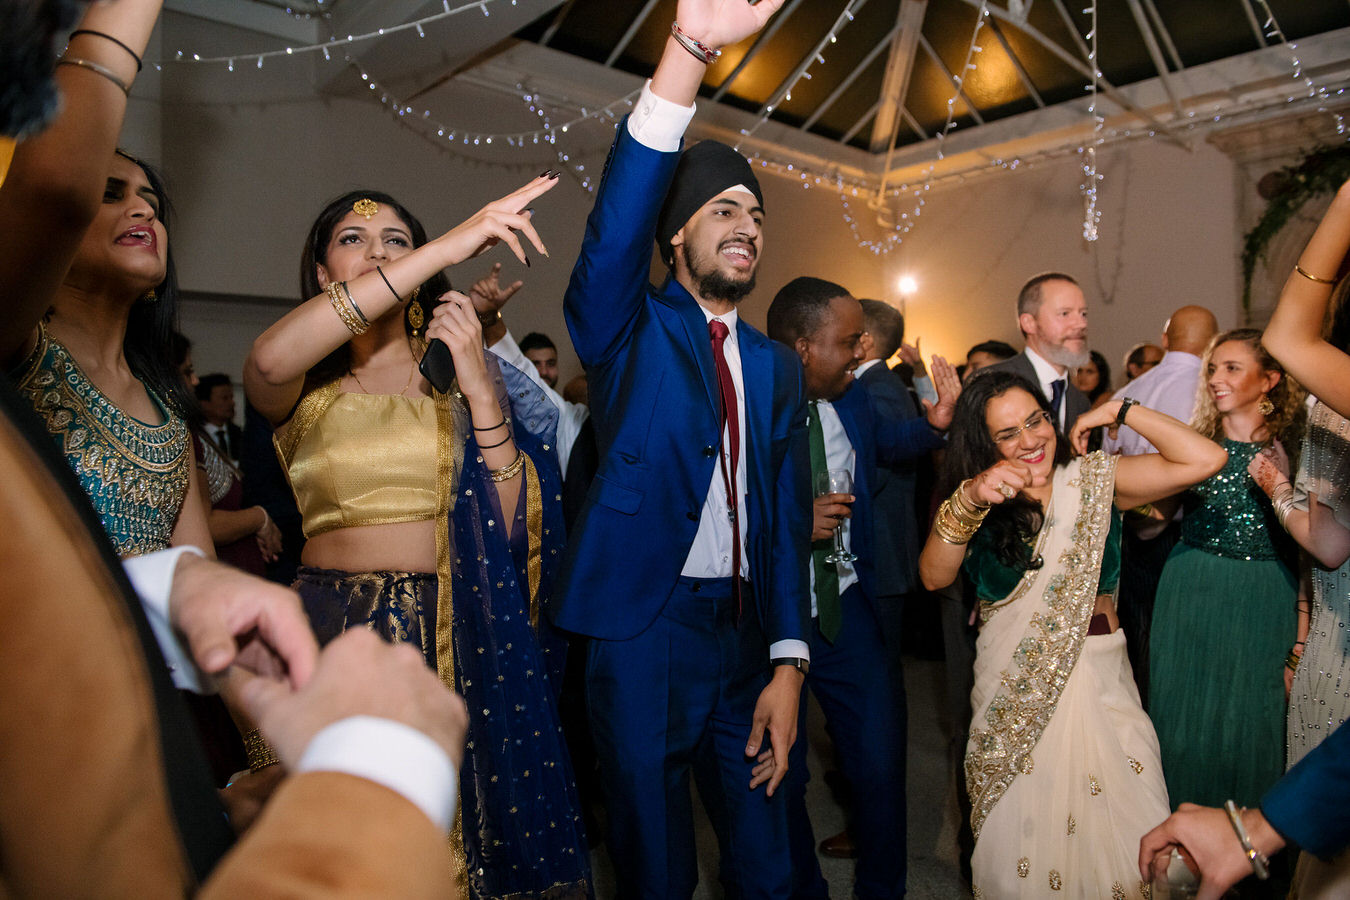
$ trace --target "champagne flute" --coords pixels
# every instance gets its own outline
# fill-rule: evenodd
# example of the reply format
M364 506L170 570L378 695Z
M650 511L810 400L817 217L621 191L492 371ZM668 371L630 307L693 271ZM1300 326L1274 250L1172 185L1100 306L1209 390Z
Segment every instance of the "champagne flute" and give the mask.
M829 494L851 494L853 490L852 474L847 468L818 472L815 479L815 493L817 497ZM834 549L824 558L827 563L853 562L857 557L844 546L843 523L842 518L834 527Z

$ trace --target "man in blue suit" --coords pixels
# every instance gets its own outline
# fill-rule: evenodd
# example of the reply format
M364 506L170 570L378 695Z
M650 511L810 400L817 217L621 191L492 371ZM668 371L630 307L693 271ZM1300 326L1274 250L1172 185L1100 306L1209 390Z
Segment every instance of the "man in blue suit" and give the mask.
M816 278L797 278L779 291L768 311L768 334L795 351L803 365L810 410L809 440L812 472L852 471L853 494L823 492L814 502L812 581L811 669L806 679L821 706L853 799L850 829L859 851L853 893L861 900L901 897L906 890L904 725L887 663L878 598L876 560L898 548L873 546L878 462L894 464L941 447L961 387L947 362L935 356L932 371L939 398L937 406L924 401L925 417L887 418L875 412L866 389L854 383L853 374L863 356L864 319L861 304L842 286ZM825 898L829 895L815 853L815 844L805 805L805 746L794 747L786 785L794 872L794 898ZM836 526L844 528L843 544L855 558L847 562L828 562Z
M609 805L609 848L623 897L690 897L698 883L688 777L692 769L719 835L728 896L787 897L790 878L784 798L776 789L786 771L807 664L806 562L810 509L804 399L800 366L794 356L737 318L737 302L751 290L763 242L763 197L747 161L728 146L707 141L678 153L699 85L715 51L757 32L781 1L679 0L677 20L655 75L618 131L565 299L566 324L587 373L600 465L574 528L553 616L558 626L590 637L587 684L591 721ZM671 273L659 289L648 284L653 239Z

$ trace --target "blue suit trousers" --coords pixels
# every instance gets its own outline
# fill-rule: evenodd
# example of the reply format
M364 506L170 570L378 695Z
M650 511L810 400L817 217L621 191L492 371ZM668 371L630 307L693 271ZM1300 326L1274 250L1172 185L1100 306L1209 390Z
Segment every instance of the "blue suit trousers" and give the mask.
M764 786L748 791L754 760L744 755L756 701L769 679L765 640L746 584L743 618L738 628L730 579L682 578L654 623L631 640L592 640L589 647L587 693L593 733L609 810L609 845L622 898L689 898L698 880L689 774L691 770L718 835L722 856L721 873L728 898L788 898L791 873L784 792L767 799Z
M842 625L833 645L812 628L811 664L806 683L822 708L842 773L852 788L852 809L849 826L858 854L853 893L860 900L886 900L904 896L906 872L906 756L904 699L897 694L880 628L861 590L854 584L841 595ZM797 900L829 898L816 853L816 841L806 810L805 796L808 779L806 754L806 700L800 706L798 737L790 755L790 768L783 785L787 790L790 839L794 871L793 897Z

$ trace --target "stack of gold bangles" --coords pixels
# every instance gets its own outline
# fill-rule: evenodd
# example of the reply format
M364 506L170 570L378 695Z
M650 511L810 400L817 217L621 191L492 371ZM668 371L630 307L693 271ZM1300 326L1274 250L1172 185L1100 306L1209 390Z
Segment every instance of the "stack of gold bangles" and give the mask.
M345 282L330 282L325 289L335 311L344 324L353 335L362 335L369 329L369 322L355 302Z
M972 483L972 479L966 479L940 506L935 521L935 531L938 537L945 542L955 545L963 545L969 542L981 525L990 510L990 506L979 506L969 499L965 489Z
M1287 531L1289 530L1288 517L1295 509L1294 491L1292 485L1286 481L1277 486L1272 496L1272 505L1281 526Z
M489 469L488 473L492 480L498 483L510 480L520 474L524 466L525 460L524 454L517 448L517 454L513 462L499 469Z

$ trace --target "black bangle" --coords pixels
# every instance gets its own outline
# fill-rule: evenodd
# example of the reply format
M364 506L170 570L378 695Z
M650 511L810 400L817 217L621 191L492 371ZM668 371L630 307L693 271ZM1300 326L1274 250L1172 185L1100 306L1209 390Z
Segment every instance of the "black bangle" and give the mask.
M399 303L404 302L403 298L399 295L383 272L381 267L377 265L376 270L379 275Z
M1128 409L1135 405L1138 405L1139 401L1127 397L1122 400L1122 404L1115 419L1114 428L1118 429L1124 425L1125 420Z
M125 43L112 35L99 31L87 29L79 29L72 31L69 35L69 39L79 35L89 35L103 38L115 44L132 56L136 63L138 73L142 71L143 67L143 62L141 57Z
M502 421L493 426L482 428L475 426L471 426L474 431L487 432L501 427L506 424L508 421L504 413Z
M513 436L508 429L508 435L502 440L495 444L489 445L479 445L479 450L487 450L499 447L512 440Z

